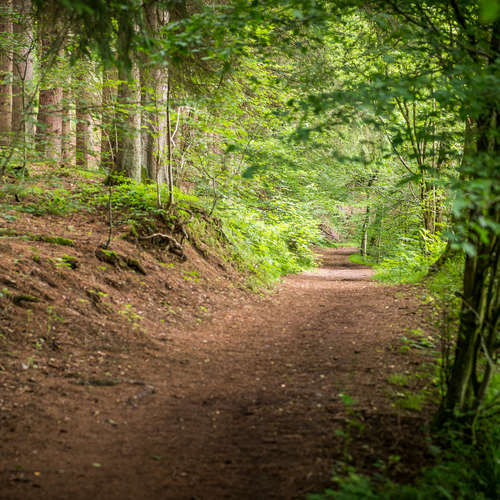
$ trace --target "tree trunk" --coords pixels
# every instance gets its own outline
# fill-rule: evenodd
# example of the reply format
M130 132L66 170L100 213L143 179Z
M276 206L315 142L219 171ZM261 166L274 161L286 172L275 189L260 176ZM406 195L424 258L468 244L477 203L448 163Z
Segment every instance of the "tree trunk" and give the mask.
M126 19L122 30L122 20L119 20L118 53L120 61L118 72L119 85L117 95L117 111L116 115L117 147L114 171L137 181L141 181L141 161L142 157L141 144L141 118L140 105L141 99L140 76L135 54L130 57L126 29L128 25ZM131 65L127 68L127 60Z
M117 96L115 81L116 82L118 76L116 68L103 69L101 122L100 126L101 130L101 151L100 162L102 167L111 170L115 162L117 147L117 139L115 119L115 103Z
M139 107L141 95L140 97L139 73L137 65L134 61L130 73L123 68L120 68L119 75L120 84L118 90L117 102L120 109L117 113L116 117L116 121L118 140L115 161L115 171L137 181L141 181L141 136L140 132L141 122L141 115Z
M144 57L141 69L142 101L143 107L142 135L143 153L143 167L148 178L162 184L165 176L163 161L166 142L166 121L165 104L167 91L165 70L158 66L152 67L148 60ZM170 14L153 3L145 4L145 11L148 29L152 36L158 36L158 31L162 25L168 24Z
M60 157L62 124L62 119L60 106L62 97L62 88L57 88L40 90L39 101L39 106L37 118L37 138L38 150L46 155L46 160L58 161Z
M90 142L90 127L91 117L89 111L89 94L85 86L85 83L79 87L76 103L76 165L83 169L88 169L91 145Z
M144 65L141 69L141 81L142 93L141 100L143 112L142 119L143 164L147 177L152 180L156 180L158 176L157 172L160 165L159 137L160 133L160 114L159 107L162 106L161 99L161 81L162 75L158 69L152 69Z
M436 203L435 191L433 187L429 186L428 182L422 179L420 185L420 192L423 227L430 233L433 234L436 232L436 212L437 208Z
M365 215L362 228L362 236L360 249L362 257L367 255L368 239L368 230L370 218L370 189L373 185L377 178L378 172L374 172L368 180L367 185L367 204L365 212Z
M377 255L376 259L378 263L380 261L381 239L383 219L383 209L379 206L377 206L375 215L375 219L373 224L374 230L372 235L369 240L368 245L372 248L377 248Z
M171 102L171 77L169 69L167 79L167 94L166 107L167 143L167 178L169 198L168 199L168 207L172 206L174 201L174 194L173 189L174 181L173 176L172 153L172 143L171 120L170 112Z
M495 324L499 321L494 319L498 312L497 296L498 292L498 263L499 257L498 244L493 243L489 245L478 245L477 256L466 256L464 276L464 288L458 335L454 360L446 395L441 412L446 418L450 415L463 415L476 411L480 404L483 395L489 382L490 370L482 371L479 367L479 358L485 355L484 350L487 346L487 338L495 335ZM488 296L489 284L496 297Z
M54 162L60 162L61 152L62 114L61 104L62 98L62 88L57 85L50 71L55 69L57 64L57 56L60 52L60 47L62 40L58 38L53 26L52 19L47 18L40 21L41 41L41 50L40 57L41 73L47 75L47 80L46 87L41 89L39 95L39 102L37 120L37 131L36 136L37 148L40 153L44 154L43 160L48 160Z
M32 23L30 16L31 14L31 0L13 0L13 8L19 17L17 21L13 25L13 31L17 39L20 43L20 47L13 55L12 112L12 131L17 144L22 149L23 155L23 163L26 163L27 150L30 142L31 144L34 134L34 120L32 115L33 105L33 98L31 84L33 77L33 55L34 45Z
M0 50L0 146L9 146L11 140L12 126L12 72L13 68L12 61L12 52L10 48L11 36L13 28L10 16L11 4L11 0L0 0L0 33L4 41Z
M62 102L62 118L61 141L61 159L64 166L70 166L73 164L74 154L73 156L74 149L74 145L73 141L74 139L71 128L72 97L72 93L70 88L66 87L63 89Z
M38 150L46 155L46 160L58 161L60 157L62 124L62 119L60 106L62 97L62 88L57 88L40 90L39 101L39 106L37 118L37 138Z
M143 165L146 173L149 179L163 181L165 176L163 163L166 143L167 128L166 121L166 112L165 108L167 89L165 82L165 74L160 68L144 70L141 76L141 80L143 88L142 101L143 106L142 137L142 142L144 150Z
M360 251L361 251L361 254L364 258L367 254L368 234L368 229L370 214L370 208L368 205L366 208L364 220L362 228L362 235Z

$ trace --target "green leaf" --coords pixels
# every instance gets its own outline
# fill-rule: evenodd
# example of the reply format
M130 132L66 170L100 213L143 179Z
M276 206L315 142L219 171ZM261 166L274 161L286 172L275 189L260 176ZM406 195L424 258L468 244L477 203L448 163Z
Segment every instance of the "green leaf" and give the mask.
M480 5L480 18L482 22L487 23L491 23L497 20L500 16L500 0L481 0Z

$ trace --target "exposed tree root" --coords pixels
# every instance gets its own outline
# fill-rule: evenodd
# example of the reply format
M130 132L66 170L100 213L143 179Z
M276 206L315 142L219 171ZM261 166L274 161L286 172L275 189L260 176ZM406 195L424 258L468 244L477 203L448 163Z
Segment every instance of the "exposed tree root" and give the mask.
M166 242L168 250L169 251L177 255L185 260L188 259L184 253L182 245L173 237L169 235L162 233L155 233L148 236L139 236L139 240L151 240L155 239L157 240Z

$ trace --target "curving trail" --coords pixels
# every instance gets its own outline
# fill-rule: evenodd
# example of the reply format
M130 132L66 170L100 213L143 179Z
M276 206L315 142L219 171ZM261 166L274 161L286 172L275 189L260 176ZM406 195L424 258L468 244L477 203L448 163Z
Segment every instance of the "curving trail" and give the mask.
M58 392L58 402L27 429L25 444L37 452L25 460L27 470L39 471L36 484L10 481L0 493L0 498L101 499L281 499L304 498L306 493L327 487L335 460L342 459L346 444L335 432L350 420L338 393L348 394L357 401L356 409L367 430L351 451L359 456L359 466L369 468L380 456L400 453L410 461L419 459L408 446L422 417L394 414L388 394L387 375L413 369L422 360L418 356L399 353L398 339L408 327L416 327L422 320L415 301L404 290L370 282L371 269L349 263L351 248L322 250L322 265L318 270L287 278L271 297L235 302L234 306L193 332L180 329L134 362L145 385L123 384L112 387L77 386L68 382L63 392Z

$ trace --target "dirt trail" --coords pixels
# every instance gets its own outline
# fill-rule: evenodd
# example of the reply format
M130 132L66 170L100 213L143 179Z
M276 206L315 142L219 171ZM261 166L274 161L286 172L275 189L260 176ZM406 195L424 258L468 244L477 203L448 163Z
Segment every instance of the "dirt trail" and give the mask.
M22 419L2 439L0 498L91 499L281 499L304 498L306 493L327 487L335 460L344 459L347 443L334 432L347 426L350 418L338 394L347 394L356 400L357 419L363 423L365 433L350 449L361 468L373 466L377 459L399 454L407 464L422 458L416 435L424 417L403 412L396 414L388 395L388 374L411 371L424 360L420 354L400 353L398 340L407 328L422 325L423 313L417 312L416 302L404 290L369 282L371 270L349 263L348 256L354 249L322 250L323 264L318 270L287 278L273 296L241 302L194 330L171 332L147 350L142 358L122 362L132 362L139 378L111 386L79 385L68 379L47 380L30 398L35 417Z

